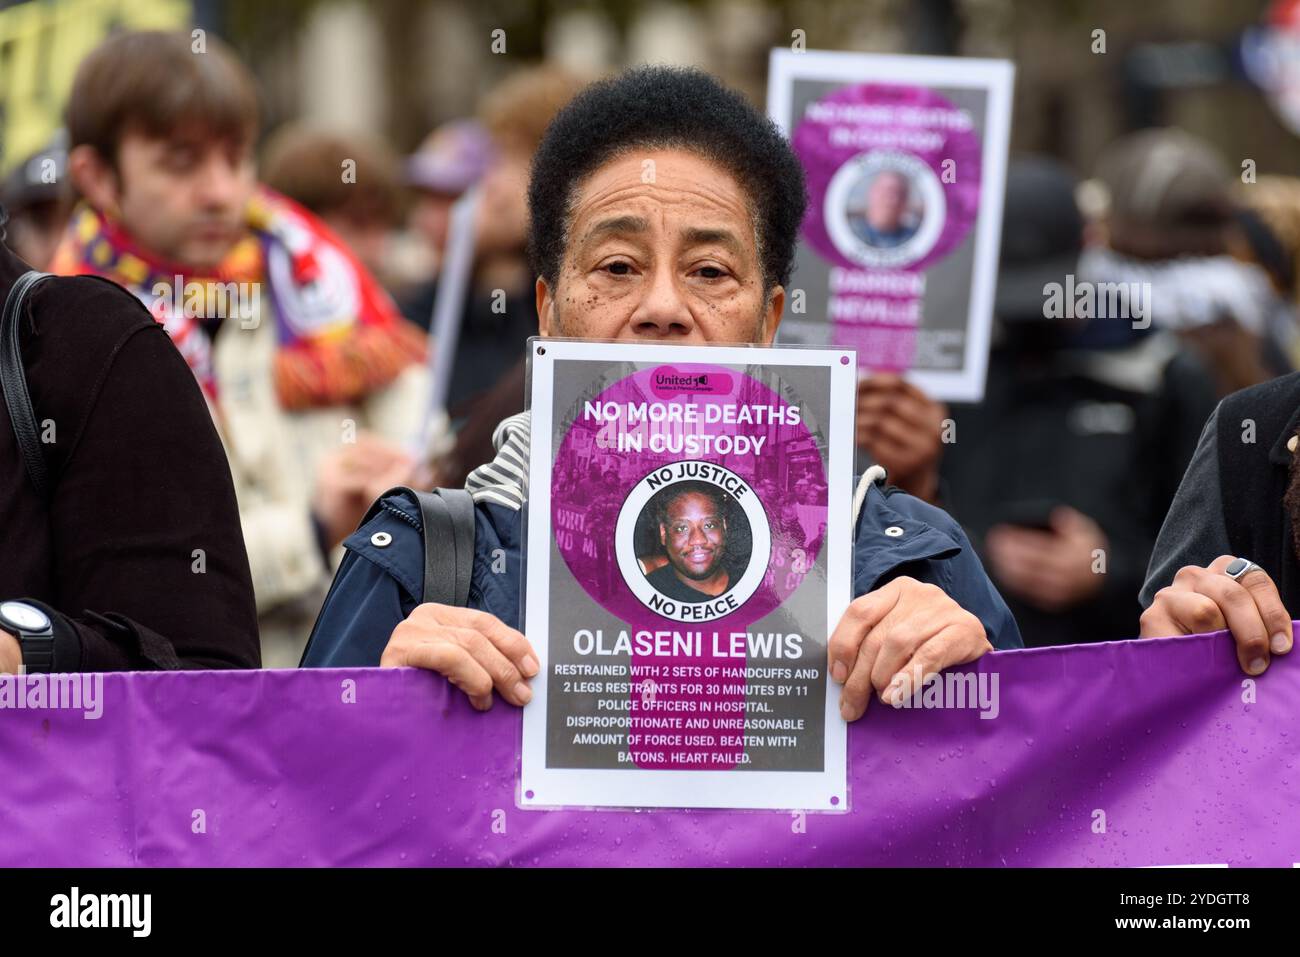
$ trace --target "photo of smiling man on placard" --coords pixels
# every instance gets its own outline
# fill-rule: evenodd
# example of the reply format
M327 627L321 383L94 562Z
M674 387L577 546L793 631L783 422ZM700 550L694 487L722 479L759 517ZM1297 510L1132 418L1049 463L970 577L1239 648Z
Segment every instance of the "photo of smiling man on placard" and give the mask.
M656 549L641 560L648 582L664 596L680 602L702 602L728 593L749 561L749 548L740 548L742 536L734 530L731 504L722 490L705 482L688 481L666 487L651 499L638 523L638 533L643 527L656 532ZM747 524L742 539L749 538Z

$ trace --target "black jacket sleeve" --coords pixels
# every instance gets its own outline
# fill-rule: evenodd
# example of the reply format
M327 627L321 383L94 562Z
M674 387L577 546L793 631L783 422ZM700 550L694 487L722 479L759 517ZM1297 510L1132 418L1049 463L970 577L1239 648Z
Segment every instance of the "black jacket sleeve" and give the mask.
M1199 443L1164 522L1155 545L1139 600L1144 608L1150 607L1157 591L1171 584L1178 570L1187 565L1205 566L1221 555L1232 552L1221 499L1217 436L1219 412L1217 408L1206 423Z
M68 445L61 435L57 475L49 510L58 600L53 616L55 623L55 671L81 671L260 667L260 654L253 592L229 466L205 401L191 371L161 326L130 295L106 286L96 298L103 309L131 310L135 321L125 324L113 343L97 381L65 384L83 391L82 421L56 423L72 433Z
M1142 483L1135 476L1135 488L1141 488L1146 497L1145 514L1149 520L1128 531L1125 540L1116 535L1105 591L1126 603L1136 613L1150 603L1144 588L1162 535L1162 525L1171 508L1182 496L1179 490L1185 473L1199 452L1206 423L1214 413L1216 400L1207 368L1194 354L1181 350L1167 363L1157 407L1159 414L1150 420L1150 429L1143 435Z

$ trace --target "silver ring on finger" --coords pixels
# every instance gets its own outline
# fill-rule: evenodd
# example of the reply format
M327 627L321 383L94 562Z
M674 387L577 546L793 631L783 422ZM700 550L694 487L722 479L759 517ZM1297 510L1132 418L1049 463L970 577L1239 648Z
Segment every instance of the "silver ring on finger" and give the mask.
M1236 557L1223 570L1224 574L1235 581L1238 581L1247 574L1254 570L1264 571L1260 566L1248 559L1241 557Z

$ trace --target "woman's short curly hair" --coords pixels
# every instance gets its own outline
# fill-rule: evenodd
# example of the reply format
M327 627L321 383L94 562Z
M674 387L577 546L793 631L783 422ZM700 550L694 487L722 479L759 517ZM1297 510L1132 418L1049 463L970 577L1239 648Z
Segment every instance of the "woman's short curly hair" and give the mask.
M683 149L697 154L732 172L749 198L765 288L789 282L798 230L807 202L802 167L779 129L738 94L701 70L660 66L641 66L588 86L561 110L550 125L534 157L529 186L529 255L534 270L554 289L563 258L570 210L579 185L585 177L612 159L638 149Z

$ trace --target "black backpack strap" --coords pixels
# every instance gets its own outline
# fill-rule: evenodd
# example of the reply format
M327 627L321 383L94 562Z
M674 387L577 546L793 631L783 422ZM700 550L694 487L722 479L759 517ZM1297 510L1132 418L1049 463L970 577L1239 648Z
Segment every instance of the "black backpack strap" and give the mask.
M457 558L455 574L457 605L463 607L468 605L474 558L475 532L475 507L471 493L463 489L440 489L435 493L440 496L450 513Z
M424 529L424 588L423 601L462 607L467 607L474 556L474 506L471 494L464 490L436 489L430 492L416 492Z
M28 296L38 283L51 276L50 274L32 270L20 276L10 290L0 317L0 383L18 444L28 475L39 496L43 499L48 498L48 473L27 383L25 369L20 350L20 321L25 312Z
M441 489L425 492L399 486L388 490L376 500L361 522L362 526L379 511L381 501L391 495L401 494L415 500L420 510L423 530L424 564L422 601L467 608L474 558L475 526L475 507L471 494L466 490Z

